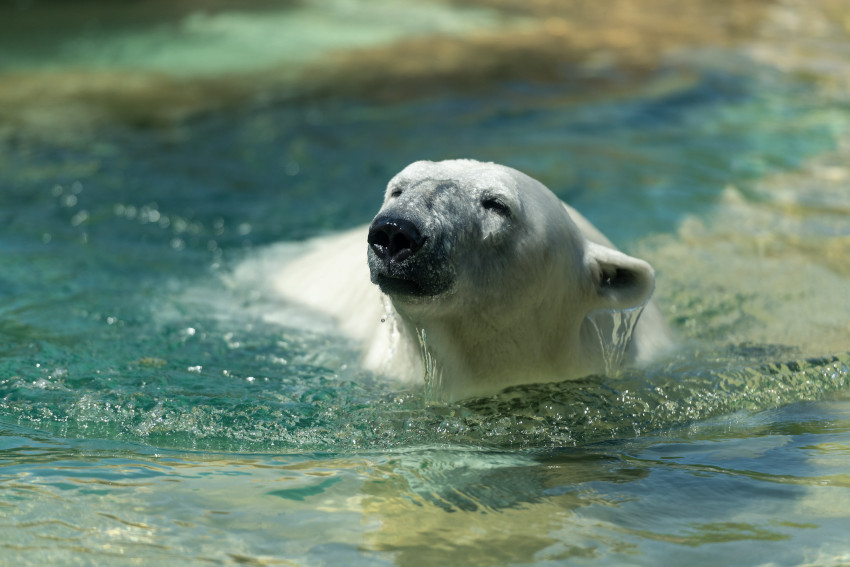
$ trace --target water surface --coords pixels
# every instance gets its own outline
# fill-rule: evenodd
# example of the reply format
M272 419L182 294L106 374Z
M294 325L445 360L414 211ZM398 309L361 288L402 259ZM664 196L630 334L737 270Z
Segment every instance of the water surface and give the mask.
M311 97L262 97L241 94L215 111L174 97L166 82L157 95L192 110L159 120L71 96L45 114L44 99L9 95L28 81L87 81L92 69L122 77L150 72L144 44L185 46L187 21L222 26L227 52L237 34L337 17L317 2L277 5L268 19L234 9L198 15L190 13L114 31L98 53L99 32L55 45L89 45L97 52L64 51L67 57L4 55L1 95L18 103L0 126L0 556L13 564L454 564L658 564L837 565L850 562L850 476L850 269L850 144L845 83L847 39L831 2L792 7L752 2L767 11L732 43L687 41L644 62L589 60L557 77L498 76L470 89L434 74L435 91L370 98L341 78L338 90ZM462 156L506 163L537 177L586 215L622 248L651 262L658 271L657 298L681 346L649 368L569 383L521 388L458 406L428 405L423 388L402 390L357 368L357 351L313 316L268 294L263 268L285 259L279 244L348 228L371 219L388 178L412 160ZM539 14L503 13L483 4L461 9L442 4L393 12L402 24L362 21L336 43L316 43L308 58L315 64L348 51L369 61L411 29L441 50L473 29L532 50L524 31ZM292 63L266 52L254 61L198 70L200 82ZM111 105L127 93L106 80L97 94Z

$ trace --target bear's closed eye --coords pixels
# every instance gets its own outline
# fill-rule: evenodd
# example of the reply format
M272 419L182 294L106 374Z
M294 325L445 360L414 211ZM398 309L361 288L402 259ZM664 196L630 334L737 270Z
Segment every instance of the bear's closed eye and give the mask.
M501 200L497 198L491 197L482 200L481 205L484 209L493 211L503 216L508 217L510 216L511 212L510 208Z

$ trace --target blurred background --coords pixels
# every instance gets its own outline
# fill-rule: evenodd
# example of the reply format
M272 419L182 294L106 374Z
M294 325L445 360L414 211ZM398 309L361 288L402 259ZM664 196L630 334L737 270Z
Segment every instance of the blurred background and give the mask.
M3 3L0 24L0 60L3 132L35 132L48 121L72 129L88 129L107 122L134 126L169 125L209 112L251 105L352 97L372 102L390 103L454 93L502 91L508 82L556 86L574 96L611 96L645 82L671 63L670 55L703 47L728 48L782 38L782 54L768 54L791 66L802 48L794 39L801 31L806 41L839 39L847 33L847 7L839 0L796 2L769 0L698 0L684 4L670 0L594 2L590 0L431 0L410 3L399 0L290 0L204 1L8 0ZM836 52L834 64L844 59Z

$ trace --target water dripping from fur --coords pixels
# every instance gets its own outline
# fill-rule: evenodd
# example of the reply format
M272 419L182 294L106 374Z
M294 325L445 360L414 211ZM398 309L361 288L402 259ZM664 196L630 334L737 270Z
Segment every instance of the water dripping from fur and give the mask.
M604 374L611 376L616 375L623 366L629 350L637 323L647 304L648 301L632 309L614 310L598 310L590 313L587 317L595 330L600 343L600 350L604 367Z
M425 402L430 405L443 399L443 374L441 370L437 368L436 362L433 356L428 349L426 331L422 329L417 328L416 332L420 348L420 353L422 357L423 366L425 370L424 378L425 382Z
M603 362L603 375L616 376L623 367L628 355L636 326L649 300L644 303L631 309L613 310L596 310L587 315L599 341L600 354ZM445 403L445 377L442 369L428 347L427 335L425 329L417 329L416 332L420 349L420 354L424 369L425 399L428 405Z

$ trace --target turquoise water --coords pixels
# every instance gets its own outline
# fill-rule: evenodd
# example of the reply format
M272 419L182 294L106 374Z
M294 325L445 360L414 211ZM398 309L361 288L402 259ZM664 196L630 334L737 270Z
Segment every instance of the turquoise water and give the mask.
M0 564L278 564L315 565L540 564L836 565L850 563L850 298L850 159L850 108L845 90L835 87L845 68L811 45L802 62L761 38L741 47L685 49L665 57L638 81L612 73L610 87L588 97L572 82L495 81L484 91L452 90L389 103L344 96L242 104L159 128L129 127L119 120L77 132L0 128ZM528 171L581 211L620 246L658 268L658 300L681 346L649 368L553 386L528 387L455 406L428 405L422 388L403 391L357 368L356 349L265 291L262 269L236 280L231 275L248 260L280 261L276 244L352 227L372 218L388 178L410 161L462 156L501 162ZM471 11L449 30L500 25L491 12ZM428 18L416 12L417 31L445 33L437 8ZM204 19L242 31L257 18ZM295 8L275 15L298 22L309 16ZM138 28L126 40L145 50ZM173 37L155 25L149 40Z

